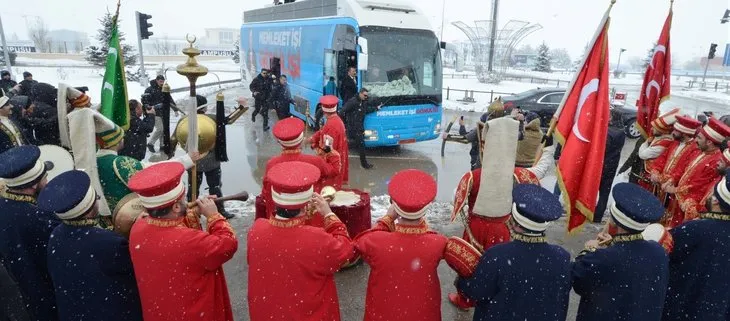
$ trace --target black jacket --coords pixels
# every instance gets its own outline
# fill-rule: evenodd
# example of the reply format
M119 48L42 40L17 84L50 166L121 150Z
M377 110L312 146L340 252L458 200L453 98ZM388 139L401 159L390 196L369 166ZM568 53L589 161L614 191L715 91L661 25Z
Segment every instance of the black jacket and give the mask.
M274 110L289 112L289 104L294 104L294 100L292 99L290 91L288 86L283 86L279 84L274 85L269 100L271 105L276 109Z
M43 102L37 101L35 103L35 108L32 114L28 117L28 121L31 125L35 135L35 140L38 145L50 144L55 145L60 145L60 136L59 131L57 106L53 106Z
M260 74L255 78L254 78L250 84L249 88L253 95L255 100L258 102L264 102L268 100L270 96L272 89L271 81L269 78L265 78Z
M162 88L157 84L156 80L150 80L150 87L146 88L142 97L142 104L146 106L154 106L162 103L163 97Z
M20 82L21 87L20 90L21 91L17 94L24 96L28 96L31 94L31 90L34 85L38 83L37 81L33 80L24 80Z
M349 134L348 136L352 137L363 134L364 126L364 119L367 114L377 111L377 101L364 101L360 100L359 96L355 96L345 103L340 111L340 113L346 117L346 128Z
M124 146L118 154L131 157L141 161L145 158L146 151L147 137L154 129L155 117L150 115L146 115L141 119L135 116L131 116L129 129L125 132L124 141Z
M348 76L345 76L340 85L340 96L343 102L347 102L348 101L357 94L357 85L356 78L354 79Z
M10 80L0 79L0 90L1 88L3 92L10 92L17 84L17 82ZM0 96L3 96L1 93Z
M619 173L623 173L630 169L629 182L634 183L638 183L638 179L641 175L643 171L644 167L644 161L638 157L638 153L640 146L647 140L641 135L636 142L633 151L624 163L619 170Z
M2 130L1 130L4 126L0 124L0 154L16 146L17 141L15 137L12 137ZM26 140L25 132L24 132L22 127L18 125L18 123L11 118L10 121L15 127L16 134L20 136L20 140L21 144L28 144L28 140ZM12 129L8 128L6 129L10 131Z

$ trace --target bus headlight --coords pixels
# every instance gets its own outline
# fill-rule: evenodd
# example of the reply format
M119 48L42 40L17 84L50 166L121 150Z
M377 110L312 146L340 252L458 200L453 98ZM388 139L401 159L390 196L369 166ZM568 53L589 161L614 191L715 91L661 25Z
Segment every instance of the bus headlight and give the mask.
M378 132L375 130L365 130L364 133L366 140L371 140L373 141L378 140Z
M440 134L441 130L441 123L439 123L441 122L437 123L434 129L434 132L432 132L436 135Z

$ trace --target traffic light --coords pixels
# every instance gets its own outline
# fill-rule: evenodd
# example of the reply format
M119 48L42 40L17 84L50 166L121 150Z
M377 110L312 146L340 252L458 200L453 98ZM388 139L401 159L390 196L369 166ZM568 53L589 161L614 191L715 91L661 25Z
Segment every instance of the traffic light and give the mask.
M150 39L148 38L154 34L150 30L150 28L154 25L148 22L148 21L153 16L143 13L137 12L139 24L139 31L141 39Z
M712 43L710 47L709 53L708 55L708 59L713 59L715 56L716 52L717 44Z
M721 20L721 24L723 24L729 22L730 22L730 9L726 9L725 13L722 19Z

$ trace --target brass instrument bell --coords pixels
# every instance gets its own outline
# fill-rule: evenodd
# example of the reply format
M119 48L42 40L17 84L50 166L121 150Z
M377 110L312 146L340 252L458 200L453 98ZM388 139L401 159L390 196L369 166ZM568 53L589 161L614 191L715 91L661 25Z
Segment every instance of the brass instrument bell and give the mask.
M216 137L216 122L206 115L196 114L198 127L198 151L201 155L211 151L215 147ZM183 149L187 150L186 146L188 135L188 118L191 115L187 115L179 121L175 129L174 135L178 143L180 143Z

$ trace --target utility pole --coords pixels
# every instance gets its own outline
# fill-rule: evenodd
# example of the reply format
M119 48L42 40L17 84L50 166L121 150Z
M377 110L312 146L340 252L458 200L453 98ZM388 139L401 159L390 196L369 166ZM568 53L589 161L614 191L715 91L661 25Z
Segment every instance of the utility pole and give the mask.
M442 3L442 14L440 36L439 41L444 41L443 38L444 27L445 11L445 4L446 0L443 0Z
M622 48L621 47L620 51L616 68L616 72L617 70L620 74L620 67L621 57L624 51L625 53L626 49Z
M705 87L705 82L706 76L710 62L715 56L717 44L711 43L710 48L707 58L703 75L702 82L702 89L706 88Z
M489 73L493 71L493 66L495 49L495 45L497 33L498 6L499 0L492 0L492 21L489 54L488 69Z
M2 42L3 54L6 67L7 71L11 74L11 79L15 79L12 71L9 53L9 49L7 46L4 30L1 17L0 18L0 37Z

